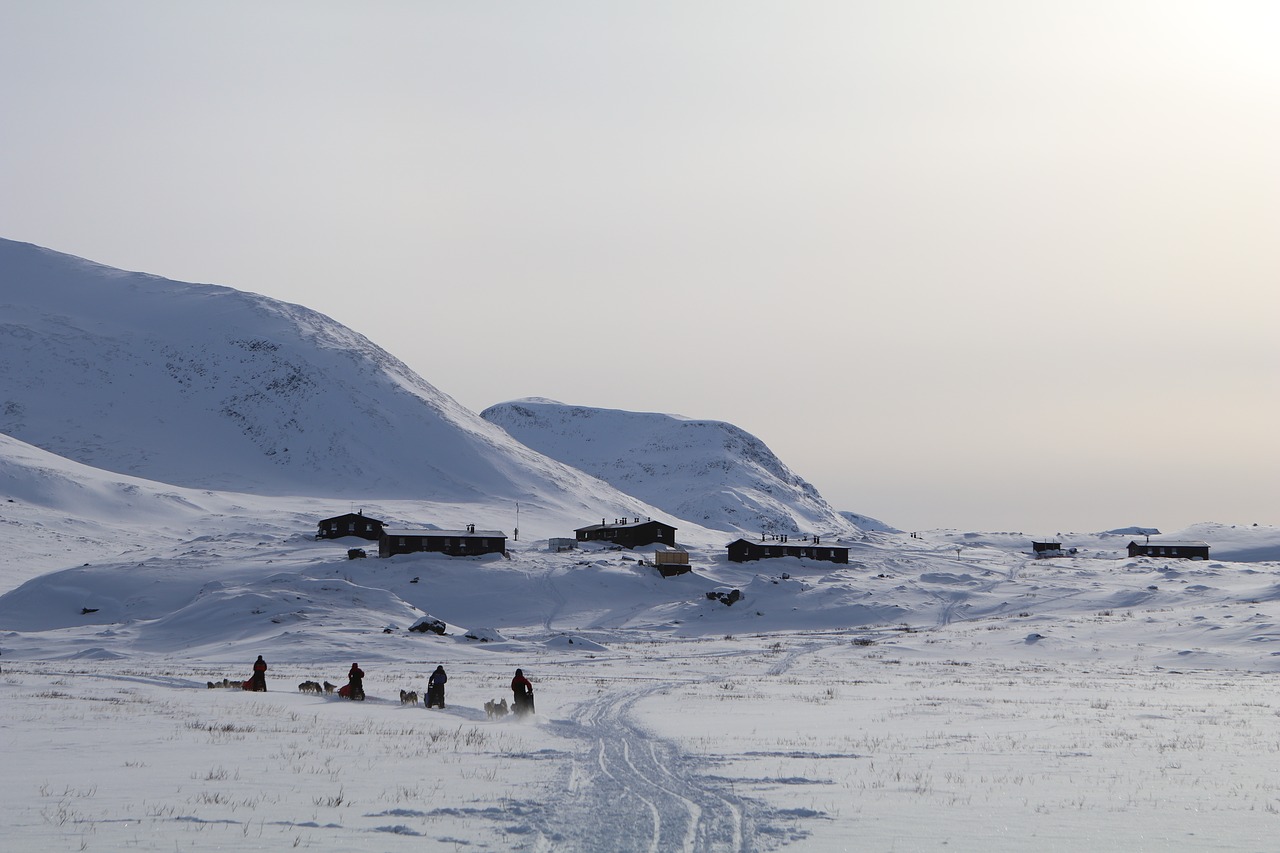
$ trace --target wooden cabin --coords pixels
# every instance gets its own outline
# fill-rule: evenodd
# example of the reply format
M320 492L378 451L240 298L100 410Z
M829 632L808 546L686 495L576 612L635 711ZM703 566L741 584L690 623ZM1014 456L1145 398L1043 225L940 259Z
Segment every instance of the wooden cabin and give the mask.
M671 577L690 572L689 554L681 549L672 551L655 551L654 556L654 564L663 577Z
M372 541L378 540L384 528L384 522L375 518L363 516L362 510L354 513L349 513L320 521L315 539L334 539L349 536L354 536Z
M383 558L399 554L426 552L440 553L451 556L475 556L492 553L505 554L507 537L504 532L493 530L476 530L474 525L469 525L463 530L409 529L384 529L379 541L379 556Z
M1192 559L1209 559L1209 545L1202 541L1179 541L1150 539L1142 543L1131 541L1128 545L1128 553L1130 557L1141 556Z
M762 559L782 557L798 557L844 564L849 563L849 547L821 543L818 537L807 538L792 542L785 535L771 539L754 540L740 539L736 540L727 546L728 559L733 562L744 562Z
M656 543L671 546L675 546L675 533L678 528L650 519L624 519L616 519L612 524L606 524L603 518L600 524L581 528L575 530L576 540L580 542L589 541L599 541L614 544L628 548L634 548Z

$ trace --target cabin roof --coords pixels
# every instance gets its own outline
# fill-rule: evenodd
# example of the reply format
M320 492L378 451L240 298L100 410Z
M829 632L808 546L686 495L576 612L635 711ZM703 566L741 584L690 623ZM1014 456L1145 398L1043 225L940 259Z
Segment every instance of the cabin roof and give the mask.
M1161 540L1154 539L1140 543L1135 540L1130 542L1129 545L1146 546L1171 547L1201 547L1205 548L1209 547L1207 542L1190 540L1185 541L1171 540Z
M609 529L621 529L641 527L650 524L657 524L675 530L676 528L669 524L651 519L646 519L636 522L598 524L590 525L575 529L575 532Z
M323 519L318 523L323 523L335 521L340 521L350 519L358 519L379 524L384 524L384 522L372 516L366 516L362 513L352 512L343 514L325 519Z
M455 530L412 528L384 528L384 534L391 537L400 536L427 537L472 538L506 538L506 533L496 530Z
M816 542L811 539L805 539L790 541L748 539L744 537L740 537L724 547L729 547L740 542L748 545L762 547L797 547L836 548L848 550L850 546L838 544L834 542Z

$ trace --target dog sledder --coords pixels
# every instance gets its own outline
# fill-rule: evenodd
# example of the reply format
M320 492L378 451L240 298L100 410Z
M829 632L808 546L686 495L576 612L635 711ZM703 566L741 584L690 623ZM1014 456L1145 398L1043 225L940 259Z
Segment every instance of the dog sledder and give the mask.
M358 663L353 663L348 675L348 684L342 687L337 691L340 697L361 701L365 699L363 687L363 682L364 672L359 668Z
M438 707L443 710L445 706L444 698L445 686L448 679L442 664L438 666L429 678L425 704L427 708Z
M514 695L512 707L512 713L517 717L535 713L533 694L533 689L531 683L524 675L522 669L516 669L515 675L512 680L511 687Z
M267 666L262 655L259 655L256 660L252 668L254 674L242 684L242 690L256 692L266 692L265 672L267 671Z

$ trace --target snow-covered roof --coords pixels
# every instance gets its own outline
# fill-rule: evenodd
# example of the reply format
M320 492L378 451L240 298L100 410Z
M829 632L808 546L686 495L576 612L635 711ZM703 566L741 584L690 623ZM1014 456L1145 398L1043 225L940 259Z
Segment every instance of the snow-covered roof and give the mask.
M1140 543L1135 540L1131 541L1130 545L1136 545L1166 547L1209 547L1207 542L1201 541L1181 541L1152 539Z
M808 538L804 539L789 540L773 539L768 540L752 539L741 537L729 543L724 547L730 547L740 542L750 545L768 547L807 547L830 548L841 548L848 551L849 546L840 544L834 541L828 542Z
M439 537L462 538L506 538L506 533L496 530L454 530L411 528L384 528L384 533L389 536Z
M606 529L612 529L633 528L643 526L652 523L661 524L674 530L675 528L671 525L648 518L636 521L632 521L619 523L597 524L575 529L575 532L582 531L588 531Z

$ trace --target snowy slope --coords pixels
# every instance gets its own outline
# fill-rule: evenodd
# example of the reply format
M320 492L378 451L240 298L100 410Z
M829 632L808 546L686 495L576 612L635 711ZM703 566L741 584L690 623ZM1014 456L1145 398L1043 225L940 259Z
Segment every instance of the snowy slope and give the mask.
M13 764L34 771L0 776L0 816L13 849L323 848L364 852L432 849L765 851L870 849L940 849L1005 853L1082 850L1201 850L1210 835L1221 849L1260 849L1276 813L1274 678L1280 666L1280 528L1206 523L1165 536L1209 541L1215 560L1127 558L1128 531L1059 535L1076 556L1036 561L1025 533L871 531L853 545L849 566L790 558L735 565L725 560L722 532L682 525L693 572L664 579L636 553L595 547L550 553L544 537L564 534L573 510L537 513L507 559L413 555L349 561L345 550L363 540L314 541L314 520L345 507L319 497L275 497L185 489L100 471L0 437L0 530L8 559L0 563L0 708ZM364 509L388 520L502 523L507 502L433 503L373 499ZM487 718L482 704L503 696L517 665L534 679L539 713L533 719ZM296 691L304 678L337 682L354 659L368 672L364 704ZM450 672L446 710L400 703L398 690L420 690L437 662ZM206 689L206 682L243 678L258 653L270 662L268 694ZM428 613L449 625L446 636L413 634L406 628ZM732 588L743 596L729 607L705 593Z
M725 531L792 533L816 533L826 536L856 537L859 528L829 506L814 487L789 469L760 439L733 425L718 421L689 419L665 414L633 412L567 405L549 400L532 398L498 404L484 410L480 416L502 428L529 447L597 477L677 517Z
M653 510L584 475L531 451L454 401L366 338L309 309L225 287L184 283L113 269L28 244L0 241L0 432L90 466L180 486L278 494L369 496L445 501L510 500L578 508L583 520L614 512L647 514Z

